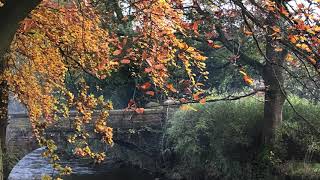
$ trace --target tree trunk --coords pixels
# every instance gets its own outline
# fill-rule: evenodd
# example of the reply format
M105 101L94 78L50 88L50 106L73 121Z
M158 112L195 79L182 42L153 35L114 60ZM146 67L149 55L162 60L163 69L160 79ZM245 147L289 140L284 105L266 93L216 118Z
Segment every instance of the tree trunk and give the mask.
M274 33L273 30L268 30L266 37L266 63L263 69L263 77L266 89L265 96L264 110L264 114L262 134L262 147L273 147L276 137L276 129L281 125L282 119L282 115L283 105L286 99L285 93L283 88L284 80L283 75L284 71L283 67L285 60L285 58L288 54L287 50L277 51L275 49L278 45L272 34ZM270 14L267 19L267 23L269 27L275 26L277 21L274 15Z
M7 174L7 167L4 166L3 161L3 154L7 153L6 152L6 130L8 122L8 87L6 81L2 81L4 82L0 83L0 96L1 100L0 101L0 147L1 145L0 152L0 156L1 154L0 161L0 180L2 180L3 179L5 174Z
M283 79L282 70L278 70L280 68L270 64L265 66L263 74L264 81L266 86L265 98L264 107L264 114L262 134L262 145L265 147L269 147L273 146L276 136L276 129L281 125L282 119L282 113L283 105L285 101L285 95L282 91Z

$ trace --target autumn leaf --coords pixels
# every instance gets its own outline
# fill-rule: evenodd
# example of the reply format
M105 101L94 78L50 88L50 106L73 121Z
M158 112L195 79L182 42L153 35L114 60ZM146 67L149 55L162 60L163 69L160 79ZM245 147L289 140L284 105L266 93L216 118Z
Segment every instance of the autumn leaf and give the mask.
M253 32L246 30L244 32L245 35L249 36L253 35Z
M162 64L158 64L153 67L158 70L162 70L165 69L164 65Z
M146 90L150 88L151 87L151 83L149 82L145 82L145 83L140 86L140 87L142 90Z
M199 96L204 93L202 92L195 92L197 93L193 94L193 98L196 102L197 101L201 98Z
M130 64L130 60L128 59L124 59L120 61L122 64Z
M289 40L290 42L295 44L297 42L297 38L294 37L296 36L290 35L289 36Z
M294 60L292 55L290 54L288 54L285 59L286 59L286 61L290 62Z
M242 73L243 76L247 76L247 73L241 70L239 71L241 75Z
M22 28L24 32L27 32L35 25L34 20L30 19L25 19L22 23Z
M148 52L144 51L143 50L141 58L144 60L148 59L147 58L147 53Z
M137 108L136 107L135 112L139 114L143 114L145 109L143 108Z
M275 33L279 33L280 32L280 28L276 26L273 26L272 29Z
M182 105L180 108L180 110L185 111L191 111L189 110L195 111L199 111L197 109L189 105Z
M201 98L203 99L200 99L199 103L200 101L200 104L205 104L206 102L206 98Z
M187 103L189 101L185 98L181 98L179 101L182 103Z
M277 47L274 49L276 52L280 52L284 50L283 49L279 47Z
M176 92L178 91L174 88L173 84L169 83L169 85L168 83L166 87L171 91L175 93Z
M242 77L244 78L243 79L245 83L249 85L253 85L254 82L252 78L247 75L246 75Z
M122 51L119 49L117 51L116 49L113 53L114 56L116 56L120 55Z
M153 69L150 67L149 68L145 68L144 71L145 72L147 73L152 72Z
M199 21L195 21L192 25L192 29L198 36L199 32L198 31Z
M156 95L155 94L155 92L153 91L147 91L146 94L152 96Z
M289 13L282 5L280 8L280 13L286 16L290 15L289 14Z

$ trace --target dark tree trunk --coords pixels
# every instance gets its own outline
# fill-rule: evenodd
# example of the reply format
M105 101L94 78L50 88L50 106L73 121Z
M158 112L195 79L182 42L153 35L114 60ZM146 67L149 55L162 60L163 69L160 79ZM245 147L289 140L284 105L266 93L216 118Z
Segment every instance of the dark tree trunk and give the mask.
M10 45L16 32L19 27L19 23L42 1L38 0L23 0L25 1L17 0L7 0L4 6L0 8L0 15L1 19L0 24L0 76L3 76L4 71L6 67L6 61L4 56L8 51L10 49ZM6 129L8 122L8 91L9 91L7 83L5 80L0 82L0 144L1 145L0 150L0 180L4 180L4 169L6 169L3 164L3 160L2 155L6 150Z
M284 80L283 74L284 72L283 66L285 61L285 58L288 54L287 50L283 50L279 52L275 50L277 43L272 34L275 33L270 29L266 36L266 63L263 69L263 74L262 74L266 88L265 97L264 110L264 114L262 134L262 143L263 147L272 147L275 141L276 135L276 129L281 125L282 119L282 115L283 105L286 98L285 93L283 88ZM267 19L267 24L271 27L276 25L276 17L271 13Z
M0 180L2 180L3 179L5 174L7 174L7 167L4 166L3 161L3 154L6 153L6 130L8 122L8 87L6 81L4 81L0 83L0 125L0 157L1 155L0 162Z
M264 114L262 134L262 142L263 146L272 146L275 140L276 136L276 129L281 125L282 119L282 115L283 105L285 101L285 95L283 91L282 92L283 78L283 72L275 65L273 65L267 64L264 69L263 76L265 83L266 87L264 107Z
M5 153L6 151L6 144L5 146L6 138L6 129L8 122L8 86L6 82L7 81L2 81L4 82L0 83L0 99L1 97L0 106L0 138L1 144L0 142L2 153Z

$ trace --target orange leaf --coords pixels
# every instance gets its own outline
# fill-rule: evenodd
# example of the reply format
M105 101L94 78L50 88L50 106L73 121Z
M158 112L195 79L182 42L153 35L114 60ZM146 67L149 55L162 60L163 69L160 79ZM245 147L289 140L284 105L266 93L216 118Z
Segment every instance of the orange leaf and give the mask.
M169 83L171 84L167 84L167 86L166 86L169 90L173 92L177 92L178 91L174 88L173 84Z
M147 82L140 86L141 89L146 90L150 88L151 87L151 83L149 82Z
M282 6L280 8L280 13L286 16L290 15L289 14L287 10Z
M146 51L143 51L142 54L142 59L146 59L147 57L147 55Z
M274 49L276 52L280 52L284 50L283 49L279 47L277 47Z
M121 50L117 49L119 50L115 50L113 53L114 56L116 56L121 54Z
M136 107L135 112L139 114L143 114L144 112L144 108L137 108Z
M193 98L196 102L197 101L200 99L199 96L200 94L201 96L202 92L198 92L194 94L193 93Z
M248 35L253 35L253 32L249 31L245 30L247 31L244 31L244 34L250 36Z
M121 60L121 63L125 64L129 64L130 62L130 60L128 59L125 59Z
M254 81L253 80L252 78L247 75L246 74L243 78L243 79L245 82L246 83L249 85L252 85Z
M291 35L287 36L289 37L289 41L292 43L296 43L297 42L297 38L296 40L295 36Z
M199 104L205 104L206 102L206 98L202 98L199 102L201 103Z
M152 96L156 95L155 94L155 92L153 91L147 91L146 94Z
M182 105L180 108L180 110L185 111L191 111L189 110L195 111L199 111L197 109L189 105Z
M160 70L165 68L163 64L158 64L154 66L155 69Z
M192 26L192 30L197 33L198 31L198 27L199 21L195 21Z
M216 49L223 47L222 46L217 44L213 44L212 47Z

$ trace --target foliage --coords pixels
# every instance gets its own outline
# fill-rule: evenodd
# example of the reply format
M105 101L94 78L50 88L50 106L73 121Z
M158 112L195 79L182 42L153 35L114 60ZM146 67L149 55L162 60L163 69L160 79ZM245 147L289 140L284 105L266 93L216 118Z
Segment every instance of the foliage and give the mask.
M206 105L194 104L190 109L177 111L173 118L169 121L170 125L167 131L168 139L168 148L172 148L177 156L177 166L174 167L183 174L192 175L192 172L201 172L207 176L212 178L227 179L249 179L261 171L266 167L266 163L275 167L284 162L291 160L306 162L317 160L320 154L318 147L319 143L318 139L301 120L287 103L284 107L284 119L283 126L277 131L279 134L276 147L270 152L257 156L257 150L255 146L255 141L263 116L263 104L258 97L251 97L235 101L229 102L206 103ZM306 100L295 97L290 97L292 102L297 111L310 121L316 124L320 123L317 118L319 115L319 105L310 102Z
M131 77L139 78L144 77L146 81L135 84L140 91L149 96L164 93L178 94L178 98L184 103L191 100L205 102L202 80L207 79L207 74L204 54L187 40L193 38L205 43L212 49L227 48L230 53L229 62L234 65L245 83L252 88L255 84L243 64L251 66L271 82L276 82L278 74L282 78L282 71L273 69L284 66L291 68L304 65L306 72L311 68L315 73L319 66L319 32L319 0L292 5L289 1L250 1L229 0L209 1L192 1L192 6L188 8L182 0L160 0L122 1L106 4L96 1L74 1L60 2L44 0L21 24L11 48L8 61L1 63L6 65L6 70L0 77L1 81L8 83L11 90L27 107L35 135L40 145L47 146L48 150L45 154L55 162L60 159L55 153L57 146L53 141L44 137L46 127L59 121L58 115L63 114L67 119L70 110L75 109L78 114L72 125L76 133L67 140L71 143L81 141L81 147L75 148L75 155L92 157L99 162L106 156L100 152L93 152L85 141L90 137L85 126L91 122L93 111L99 109L100 117L94 122L95 132L101 136L101 140L112 145L112 128L107 125L108 110L112 109L112 104L90 93L90 89L84 81L80 80L78 89L74 92L66 88L66 73L75 74L82 71L100 80L110 77L112 73L118 71L121 66L135 67ZM210 135L223 135L237 146L247 147L251 141L239 138L244 128L239 125L235 139L225 135L228 131ZM283 90L283 82L266 84L267 92ZM259 51L260 56L244 54L243 46L244 42L250 42L244 48L249 52ZM137 107L135 101L130 101L129 108L136 108L136 112L142 113L143 109ZM203 132L207 126L207 120L202 120L204 124L193 124ZM63 169L57 164L53 165L63 173L70 173L68 168ZM236 113L255 114L247 112L249 108L236 107L242 110ZM176 80L169 78L178 72L183 75ZM238 120L228 124L243 122L245 116L240 115ZM224 144L219 145L229 151L234 149ZM225 160L219 168L224 169L229 162ZM187 150L195 154L198 148ZM119 22L124 27L113 26ZM105 11L101 10L102 6L108 6ZM221 157L223 151L216 150ZM225 127L217 122L217 126ZM1 1L0 6L6 6ZM283 63L285 58L289 63ZM261 118L251 118L252 121ZM223 109L233 110L227 107ZM209 122L208 127L213 126Z
M205 105L192 105L197 111L178 111L170 122L171 127L168 130L168 134L170 143L179 157L179 164L185 168L184 173L192 172L191 169L204 169L206 174L213 177L228 178L233 178L240 177L242 174L241 162L251 158L250 152L245 152L250 149L250 146L253 142L254 131L256 122L262 118L262 103L260 103L256 100L251 98L234 102L228 102L208 103Z
M320 121L317 119L320 115L319 109L319 105L310 101L306 99L299 98L293 95L290 99L297 112L298 113L294 112L288 103L285 106L283 114L284 114L284 120L283 124L280 129L277 130L280 135L278 141L280 147L278 147L278 153L282 158L284 160L295 160L308 162L311 161L315 161L319 160L320 150L320 143L318 135L312 132L305 122L301 119L300 115L305 119L310 122L317 127L320 125Z
M22 157L20 153L18 152L7 152L3 154L2 153L3 165L6 171L4 171L9 173L16 164ZM9 176L7 175L9 174L5 175L5 176Z
M103 142L112 145L112 128L107 125L108 111L113 108L111 103L104 100L103 96L97 97L90 92L90 87L86 84L85 80L80 78L76 85L76 89L72 91L66 85L66 75L74 75L78 73L85 73L97 79L103 80L109 77L120 68L129 64L139 70L132 73L134 77L148 77L148 82L143 82L137 86L143 93L152 96L158 91L177 93L173 84L167 80L171 73L170 68L175 67L183 70L190 82L191 93L201 91L198 84L199 79L195 77L201 75L206 78L205 63L206 57L199 51L174 34L178 32L187 35L189 24L183 20L183 12L175 9L172 3L162 0L150 1L137 1L129 6L134 9L130 15L139 26L132 27L134 32L123 36L116 34L112 28L104 27L105 24L112 23L112 19L103 16L93 2L84 1L58 2L45 0L23 21L12 43L5 73L1 75L1 80L7 82L10 89L27 108L35 137L41 146L46 146L47 150L43 155L50 158L54 168L62 174L70 174L72 170L68 167L63 168L58 162L60 159L57 153L57 144L51 139L44 136L47 127L68 118L71 110L76 110L77 115L73 121L74 134L68 138L68 142L79 146L74 148L74 154L83 157L89 157L100 163L105 157L104 152L94 152L87 141L90 135L86 126L94 122L94 133L100 136ZM137 113L143 113L143 109L137 107L133 100L130 108L135 107ZM99 117L93 121L92 116L94 112L99 112Z
M281 172L282 172L286 175L292 177L301 177L304 179L318 179L318 178L320 175L320 164L318 163L312 163L298 162L290 161L281 166Z

